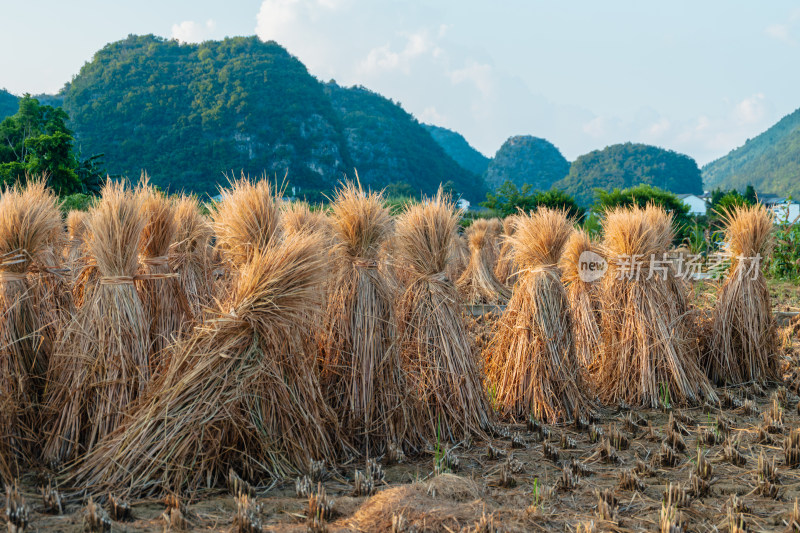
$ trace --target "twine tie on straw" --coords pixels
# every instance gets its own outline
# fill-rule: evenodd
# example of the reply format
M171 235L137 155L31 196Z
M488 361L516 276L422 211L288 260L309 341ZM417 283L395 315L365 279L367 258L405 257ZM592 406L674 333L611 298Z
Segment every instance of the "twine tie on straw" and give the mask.
M17 281L23 281L26 277L26 273L18 272L0 271L0 283L10 282Z
M155 257L147 257L142 259L142 263L148 266L168 266L168 256L157 256Z
M134 276L107 276L105 277L101 277L100 282L103 285L113 285L134 284Z

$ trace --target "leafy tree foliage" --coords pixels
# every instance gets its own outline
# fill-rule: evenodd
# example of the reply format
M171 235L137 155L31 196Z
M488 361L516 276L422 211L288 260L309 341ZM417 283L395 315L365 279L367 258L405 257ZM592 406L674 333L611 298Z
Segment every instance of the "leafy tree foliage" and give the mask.
M753 205L756 200L754 191L746 196L741 194L736 189L724 190L717 188L712 191L708 209L712 217L717 217L722 213L731 208L736 206L749 205Z
M569 173L565 178L554 185L558 188L562 188L568 193L574 196L581 205L588 205L592 203L592 191L599 189L606 190L631 188L640 184L645 184L678 194L685 193L701 194L703 190L701 174L694 159L688 156L653 146L641 144L626 143L614 145L582 155L572 163Z
M74 141L72 132L66 125L68 118L63 109L40 104L37 99L26 95L20 99L17 113L3 120L0 124L0 181L6 183L23 182L29 176L46 176L50 186L60 194L71 194L77 192L87 192L87 186L92 188L102 171L99 164L99 155L80 162L73 148Z
M577 220L583 219L586 211L576 203L575 199L561 190L553 189L546 191L535 191L530 183L523 185L521 189L508 179L495 193L487 193L487 200L480 205L497 212L498 216L504 217L514 214L520 210L525 212L534 210L541 206L564 209L569 215Z
M593 209L601 213L617 207L630 207L634 206L645 207L649 204L661 206L668 212L673 214L677 237L684 238L687 234L692 223L689 213L689 206L685 204L674 194L659 188L648 185L639 185L625 189L616 188L610 191L596 190L597 200Z

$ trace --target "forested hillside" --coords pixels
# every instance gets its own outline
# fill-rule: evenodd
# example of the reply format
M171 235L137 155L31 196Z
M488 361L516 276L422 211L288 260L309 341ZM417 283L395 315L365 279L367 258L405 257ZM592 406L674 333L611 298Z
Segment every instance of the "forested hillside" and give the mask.
M144 168L159 187L213 194L227 173L267 174L311 194L330 191L345 174L351 175L356 167L364 182L379 187L402 182L425 194L433 193L440 183L451 181L457 192L479 200L485 193L480 179L458 166L433 140L426 130L397 104L360 88L347 89L318 82L300 61L275 42L263 42L255 37L240 37L189 45L149 35L131 37L105 46L56 97L68 113L78 142L86 152L103 153L109 172L137 177Z
M487 168L484 178L486 184L494 190L505 182L510 181L520 187L528 183L536 190L549 190L555 182L566 176L569 171L569 163L555 146L547 140L531 136L513 136L506 141L497 152Z
M460 165L471 172L480 176L484 174L491 160L470 145L462 135L455 131L445 128L428 124L422 124L428 131L437 143L443 148L446 153Z
M707 187L744 190L748 184L752 184L758 192L773 193L784 196L791 195L796 198L800 197L800 109L798 109L755 138L749 140L742 146L703 167L703 178Z
M629 188L641 184L651 185L675 193L703 193L703 183L700 171L694 159L686 155L645 144L624 143L610 146L578 157L572 164L568 175L554 185L572 195L583 205L590 205L593 201L595 188L608 190Z

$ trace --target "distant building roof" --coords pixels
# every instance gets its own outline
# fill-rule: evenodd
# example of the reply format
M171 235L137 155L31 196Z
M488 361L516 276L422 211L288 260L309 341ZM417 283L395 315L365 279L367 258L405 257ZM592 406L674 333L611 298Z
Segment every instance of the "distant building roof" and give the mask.
M772 205L784 203L786 202L786 198L780 196L775 194L758 194L757 197L760 202L765 205Z
M702 199L703 197L699 195L690 193L688 194L678 194L676 195L678 199L682 200L692 196Z

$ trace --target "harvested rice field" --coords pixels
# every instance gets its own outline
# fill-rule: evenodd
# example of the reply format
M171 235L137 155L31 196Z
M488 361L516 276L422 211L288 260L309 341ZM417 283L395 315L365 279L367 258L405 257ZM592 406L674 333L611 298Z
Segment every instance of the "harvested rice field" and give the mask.
M797 396L785 386L720 390L721 405L684 409L602 409L588 425L501 424L499 434L485 441L476 441L445 448L437 476L435 449L394 465L380 458L381 472L370 488L374 495L356 494L355 471L366 472L367 464L362 460L323 469L318 477L332 506L326 526L329 531L577 531L647 531L660 530L666 490L672 490L676 521L681 520L694 531L734 531L731 522L746 526L748 531L783 531L799 517L794 502L800 495L800 447L785 449L800 425ZM294 480L247 487L252 514L266 531L308 531L309 496L300 494ZM190 530L238 530L236 489L232 487L198 492L180 499L181 512ZM21 491L31 510L29 519L33 530L82 531L86 509L80 499L63 501L64 515L47 514L35 471L30 471L23 477ZM180 524L168 524L170 512L164 499L132 500L129 519L111 522L114 531L180 531ZM318 494L318 484L311 480L311 494Z
M285 202L272 184L243 177L222 191L220 202L203 207L192 197L168 197L143 180L137 185L109 181L88 212L61 214L56 196L38 181L0 192L0 470L6 493L5 517L9 531L428 531L800 531L800 355L797 317L798 287L765 278L762 259L769 260L773 238L771 215L761 206L735 208L725 213L726 241L732 259L718 282L682 279L670 255L676 242L672 216L657 206L619 208L603 213L601 236L588 235L562 210L544 208L460 230L461 213L443 192L390 214L381 193L362 189L358 182L344 182L324 210ZM631 270L630 258L651 257ZM606 266L598 277L586 266Z

